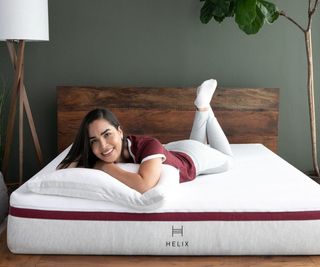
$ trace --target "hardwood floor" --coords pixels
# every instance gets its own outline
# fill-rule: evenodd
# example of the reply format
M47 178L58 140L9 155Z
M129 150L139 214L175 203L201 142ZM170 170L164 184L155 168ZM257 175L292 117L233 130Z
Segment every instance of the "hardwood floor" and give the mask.
M213 266L232 267L255 267L259 266L268 267L311 267L320 266L320 256L236 256L222 257L218 256L206 257L201 256L197 257L156 256L91 256L37 255L13 255L8 249L6 243L6 230L0 235L0 267L61 267L59 266L68 267L114 267L168 267L172 266L179 267L209 267Z

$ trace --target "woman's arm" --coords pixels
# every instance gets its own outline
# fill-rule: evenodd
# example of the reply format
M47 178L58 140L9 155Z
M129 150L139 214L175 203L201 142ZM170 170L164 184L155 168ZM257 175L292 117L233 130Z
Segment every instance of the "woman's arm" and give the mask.
M138 173L134 173L126 171L120 168L117 164L113 163L105 163L100 161L96 164L95 168L104 171L113 177L130 187L141 193L143 193L147 191L156 185L160 178L161 169L162 163L162 158L157 158L153 159L147 160L145 162L141 163L139 168Z

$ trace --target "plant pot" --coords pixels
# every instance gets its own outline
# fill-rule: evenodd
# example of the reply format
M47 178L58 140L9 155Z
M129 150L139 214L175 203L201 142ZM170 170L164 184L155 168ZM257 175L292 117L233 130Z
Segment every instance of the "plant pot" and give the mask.
M8 213L8 191L4 181L4 178L1 172L0 173L0 225L6 217Z

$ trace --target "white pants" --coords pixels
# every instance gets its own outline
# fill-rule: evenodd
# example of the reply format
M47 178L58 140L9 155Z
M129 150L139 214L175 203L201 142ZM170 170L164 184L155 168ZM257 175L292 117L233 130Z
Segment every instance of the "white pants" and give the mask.
M192 129L189 140L183 140L169 143L165 145L165 148L170 151L174 151L183 152L189 155L192 159L195 165L197 175L222 172L227 171L231 165L233 156L230 145L211 108L207 111L196 111Z

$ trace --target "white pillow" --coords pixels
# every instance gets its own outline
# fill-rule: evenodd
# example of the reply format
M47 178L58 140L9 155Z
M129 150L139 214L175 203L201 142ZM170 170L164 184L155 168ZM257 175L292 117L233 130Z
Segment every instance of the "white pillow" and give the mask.
M175 168L169 165L163 164L162 167L160 179L157 185L148 191L142 194L126 185L104 172L96 169L80 168L71 168L58 170L48 173L44 173L37 175L27 182L27 188L34 193L63 196L81 198L93 200L101 200L108 201L123 205L132 207L136 209L152 209L160 207L163 203L165 197L171 190L174 186L179 184L179 171ZM119 166L128 171L137 172L139 168L139 164L123 163Z

